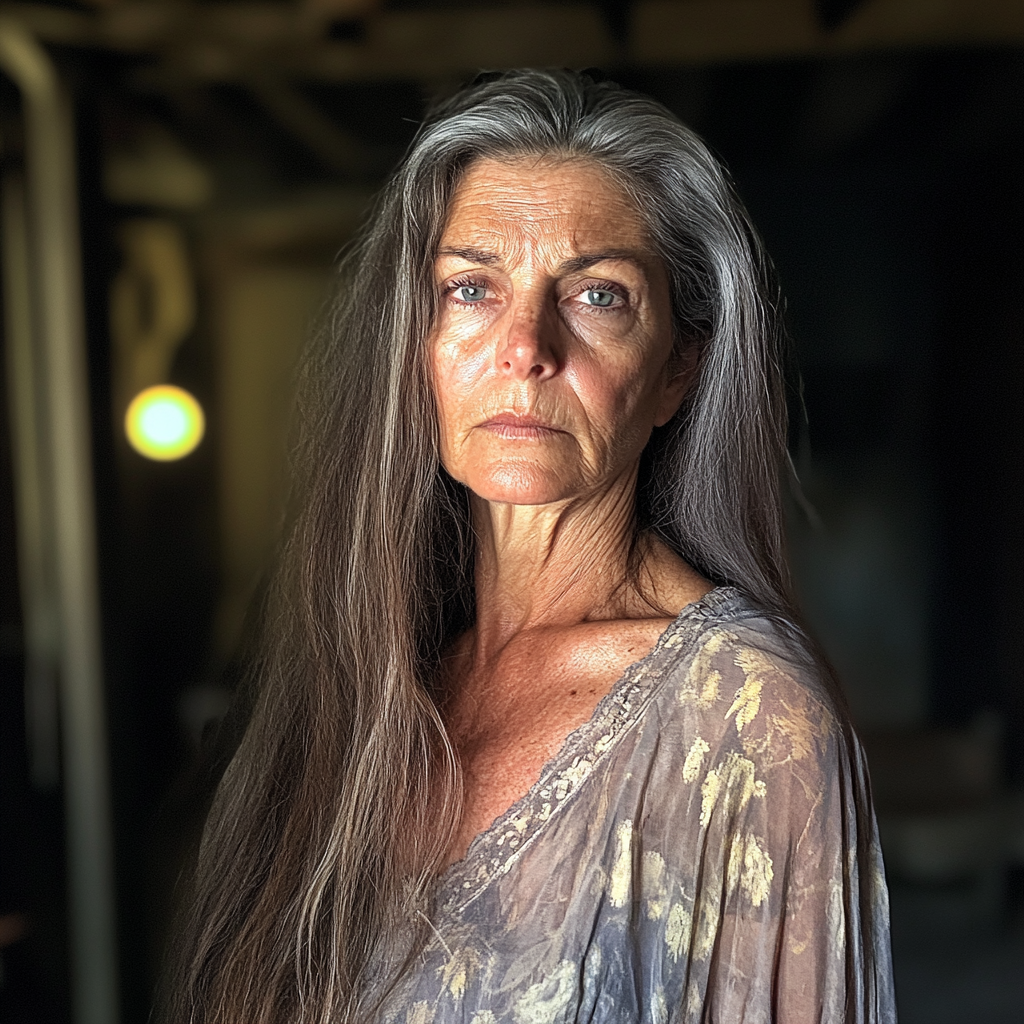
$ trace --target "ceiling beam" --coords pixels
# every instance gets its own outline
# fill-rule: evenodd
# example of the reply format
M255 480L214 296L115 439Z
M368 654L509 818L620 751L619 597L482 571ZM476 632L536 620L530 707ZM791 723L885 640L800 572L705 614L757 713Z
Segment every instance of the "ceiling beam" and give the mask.
M342 174L356 177L382 173L393 164L396 154L386 149L376 148L349 134L288 82L263 75L247 83L250 90L279 124L331 169Z
M732 61L820 56L896 48L972 44L1024 45L1024 2L1010 0L865 0L835 31L824 30L815 14L813 0L640 0L633 6L628 41L624 47L613 40L597 5L575 3L369 12L359 39L336 43L327 37L324 18L333 5L240 1L203 6L179 0L129 0L86 13L32 4L0 3L0 12L19 19L43 41L153 55L159 59L156 75L182 82L251 81L254 75L336 82L435 78L440 75L465 75L478 69L523 66L691 66Z

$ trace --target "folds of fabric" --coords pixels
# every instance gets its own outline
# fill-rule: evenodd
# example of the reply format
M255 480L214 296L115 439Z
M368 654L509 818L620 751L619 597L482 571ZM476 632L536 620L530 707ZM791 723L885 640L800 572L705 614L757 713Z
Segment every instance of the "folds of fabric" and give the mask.
M895 1020L888 931L887 895L862 755L797 633L771 623L731 588L719 588L682 612L649 655L628 670L586 724L572 734L529 792L474 841L466 857L441 879L432 920L433 938L385 1002L381 1018L387 1024L538 1024L668 1022L876 1024Z

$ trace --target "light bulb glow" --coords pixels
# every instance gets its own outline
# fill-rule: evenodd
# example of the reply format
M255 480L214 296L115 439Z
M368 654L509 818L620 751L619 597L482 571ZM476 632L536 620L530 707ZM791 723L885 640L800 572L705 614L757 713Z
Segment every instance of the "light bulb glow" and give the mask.
M145 457L160 461L170 461L182 458L192 452L201 441L205 428L205 418L201 407L194 397L183 389L170 385L159 385L142 390L131 402L125 415L125 428L128 439L133 448Z

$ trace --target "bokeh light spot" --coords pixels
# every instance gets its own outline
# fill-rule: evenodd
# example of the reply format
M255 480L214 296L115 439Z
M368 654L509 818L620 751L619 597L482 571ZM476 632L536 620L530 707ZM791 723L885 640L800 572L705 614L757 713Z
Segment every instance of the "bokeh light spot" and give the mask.
M169 461L179 459L191 453L201 441L205 427L205 418L201 407L195 398L185 390L171 385L160 385L144 389L133 399L128 408L125 419L126 434L132 447L145 457L160 461Z

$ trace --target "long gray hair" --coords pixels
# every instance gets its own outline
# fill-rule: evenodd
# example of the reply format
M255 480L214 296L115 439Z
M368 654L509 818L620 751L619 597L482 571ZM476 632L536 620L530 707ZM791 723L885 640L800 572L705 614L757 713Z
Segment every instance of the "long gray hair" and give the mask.
M654 435L643 457L637 497L637 530L653 530L711 581L734 584L773 616L792 613L778 490L786 433L776 295L762 248L726 175L700 139L657 102L582 73L527 70L483 77L432 112L378 201L368 227L346 257L343 292L305 367L300 408L301 503L283 548L251 670L255 697L244 737L219 786L204 834L171 986L174 1024L314 1024L361 1019L372 1011L367 993L379 988L383 936L415 931L460 818L462 790L458 759L446 734L436 672L441 653L473 619L473 543L466 493L446 476L439 462L436 415L423 352L437 304L432 265L450 203L466 167L482 157L547 156L598 163L633 197L671 280L676 344L699 348L698 381L675 419Z

